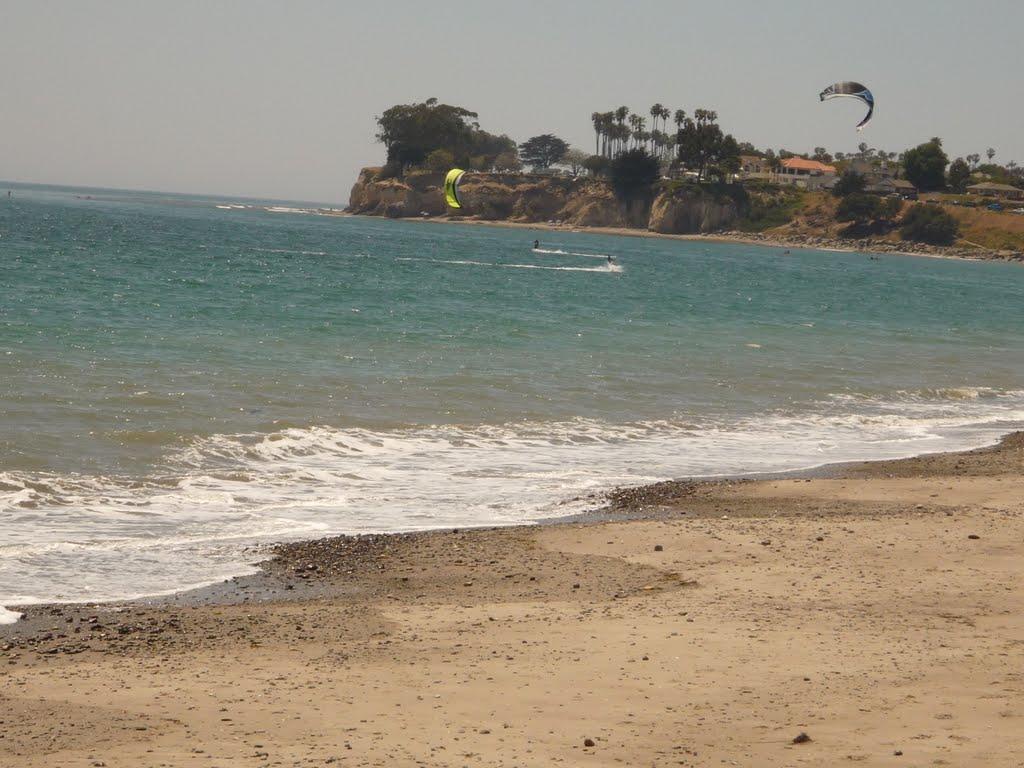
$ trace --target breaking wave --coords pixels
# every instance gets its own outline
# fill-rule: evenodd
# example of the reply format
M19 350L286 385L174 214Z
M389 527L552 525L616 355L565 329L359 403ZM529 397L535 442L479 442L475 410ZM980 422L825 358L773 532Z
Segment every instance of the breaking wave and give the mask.
M221 580L249 571L261 543L329 534L517 524L576 513L601 504L601 492L618 485L639 484L675 477L785 471L841 461L888 458L980 446L1024 424L1024 393L964 388L900 393L894 397L842 393L804 412L696 423L683 419L615 424L580 419L554 423L530 422L485 426L440 426L381 431L320 426L261 434L216 435L196 441L169 456L161 471L141 478L14 472L0 473L0 510L5 520L5 536L0 548L0 606L42 601L114 599L172 591Z

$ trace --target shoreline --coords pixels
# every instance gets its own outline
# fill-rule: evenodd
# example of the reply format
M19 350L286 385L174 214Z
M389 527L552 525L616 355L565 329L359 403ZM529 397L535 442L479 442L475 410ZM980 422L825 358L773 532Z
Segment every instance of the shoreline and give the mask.
M0 623L0 647L6 635L27 634L11 630L25 627L30 623L25 619L54 611L90 613L101 611L118 612L136 607L233 605L254 600L265 602L284 599L295 602L309 599L313 593L304 589L310 577L282 578L281 562L306 549L313 551L337 541L364 541L411 540L438 536L520 530L527 531L550 527L663 520L666 507L698 491L740 484L841 479L851 473L872 473L893 466L936 463L959 466L959 458L997 452L1010 443L1024 447L1024 430L1008 432L991 443L963 450L916 454L898 458L835 462L779 472L700 476L666 480L638 486L623 486L596 493L603 501L600 506L563 517L540 518L532 522L503 525L484 524L477 526L457 528L443 527L412 531L353 534L330 534L311 538L261 543L250 548L267 556L250 563L254 571L198 586L135 597L85 601L28 603L9 607L10 611L22 614L22 618L12 623Z
M673 481L613 491L604 518L545 525L317 539L280 545L258 574L190 595L119 604L30 606L28 620L0 629L1 753L22 768L62 765L466 765L827 765L852 760L867 766L890 766L900 754L911 764L1010 765L1024 760L1024 684L1018 660L1024 629L1024 432L1013 432L991 447L904 459L832 465L799 477Z
M558 232L592 234L702 242L729 243L788 249L811 250L846 253L862 253L868 255L889 255L931 258L1014 263L1024 263L1024 259L981 248L975 251L954 246L923 246L924 250L906 250L895 245L861 244L856 241L821 237L809 238L805 236L791 240L758 233L725 232L709 234L675 234L654 232L638 228L598 227L584 227L543 222L519 222L451 217L445 216L388 218L376 215L345 212L321 214L323 215L442 224L459 224Z
M991 442L974 448L934 453L913 454L896 458L830 462L791 470L695 476L659 481L645 485L616 487L592 493L595 498L604 498L601 506L564 516L539 518L530 522L513 523L505 525L485 524L454 529L443 527L401 532L377 532L358 534L332 534L302 539L254 543L245 548L268 555L249 564L253 571L200 585L132 597L74 601L56 601L0 606L0 647L3 643L5 630L15 625L24 625L24 616L60 609L120 610L134 606L231 604L239 599L240 591L250 591L263 601L284 598L296 599L299 595L285 595L296 587L263 583L269 572L273 570L280 550L343 539L358 540L366 538L379 539L442 535L449 531L474 532L519 529L529 530L542 526L574 525L658 519L658 512L647 512L641 503L626 504L623 499L660 498L666 488L714 487L721 484L834 478L855 467L887 464L989 451L1018 435L1024 440L1024 431L1010 431ZM4 612L18 615L13 621L4 620Z

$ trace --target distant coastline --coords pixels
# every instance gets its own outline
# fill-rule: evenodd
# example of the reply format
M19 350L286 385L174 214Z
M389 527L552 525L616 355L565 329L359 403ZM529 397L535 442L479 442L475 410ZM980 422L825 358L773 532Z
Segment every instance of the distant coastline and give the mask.
M953 209L944 205L909 206L937 211L949 209L959 216L978 218L971 223L977 238L990 244L1006 241L1011 247L1000 250L961 236L954 244L940 245L902 239L890 228L862 235L850 235L848 224L837 213L838 198L828 193L735 184L696 184L681 180L663 179L647 198L626 202L618 198L606 181L588 178L514 173L481 173L463 178L464 207L455 216L444 200L442 173L415 170L402 178L379 178L380 168L364 167L351 190L346 214L424 221L474 224L557 231L580 231L627 236L744 243L776 247L1014 262L1024 263L1024 251L1015 246L1024 217Z
M547 232L584 233L697 242L735 243L783 249L799 249L875 255L897 255L932 258L983 261L1001 261L1024 264L1024 254L999 252L986 249L968 249L950 246L931 246L917 243L914 249L899 247L896 243L817 237L786 238L768 233L746 233L727 231L705 234L684 234L662 233L639 228L574 225L545 222L520 222L478 219L463 217L411 217L402 220L434 224L454 224L519 229ZM372 218L382 218L371 214L360 214L347 211L321 211L322 215L345 217L357 216Z

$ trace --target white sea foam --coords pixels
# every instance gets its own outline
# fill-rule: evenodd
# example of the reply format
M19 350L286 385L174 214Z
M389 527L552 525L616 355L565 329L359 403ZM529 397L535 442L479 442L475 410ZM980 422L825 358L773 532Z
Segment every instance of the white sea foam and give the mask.
M532 264L520 264L485 262L470 260L451 260L416 258L398 258L397 261L415 261L442 264L460 265L514 269L531 269L557 271L619 273L623 271L622 267L616 264L610 264L598 267L553 266Z
M567 251L559 249L553 249L535 248L531 250L535 253L553 255L565 255L603 259L608 259L608 254L601 254L581 252Z
M600 505L602 491L618 485L632 485L674 477L783 471L839 461L896 457L982 445L1024 424L1024 393L967 388L882 395L839 395L806 411L694 424L687 419L614 424L588 420L468 426L441 426L385 431L316 427L263 434L219 435L196 441L168 458L163 473L143 478L0 472L0 512L6 524L0 550L0 604L9 606L47 600L99 600L158 593L221 580L248 570L262 552L246 548L263 542L345 532L350 533L524 523L570 514Z
M284 206L267 206L262 209L264 210L273 213L305 214L306 215L319 215L321 211L311 208L304 208Z
M8 610L0 606L0 625L16 623L21 616L20 613Z

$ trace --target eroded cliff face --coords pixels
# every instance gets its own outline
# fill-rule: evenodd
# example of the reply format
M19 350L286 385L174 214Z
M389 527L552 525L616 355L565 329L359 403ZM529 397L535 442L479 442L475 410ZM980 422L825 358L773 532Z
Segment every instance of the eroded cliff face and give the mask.
M684 191L663 191L650 203L639 201L627 205L616 198L608 184L602 180L510 174L467 174L459 185L464 207L458 212L447 209L444 198L442 173L414 172L401 179L374 180L380 169L364 168L351 192L348 211L353 213L394 217L433 217L446 215L452 218L530 223L555 221L578 227L646 228L661 233L691 234L727 229L734 225L741 214L735 201Z
M655 232L670 234L691 234L715 232L731 228L739 219L741 212L736 202L728 198L721 199L709 194L695 194L691 191L662 192L655 200L651 208L648 229Z

